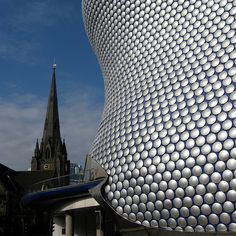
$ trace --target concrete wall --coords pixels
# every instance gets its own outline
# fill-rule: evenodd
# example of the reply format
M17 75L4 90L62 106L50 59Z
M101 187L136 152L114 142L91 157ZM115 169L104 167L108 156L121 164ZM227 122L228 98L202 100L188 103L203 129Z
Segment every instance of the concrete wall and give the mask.
M53 228L54 230L52 236L61 236L66 234L62 234L63 232L63 230L65 226L65 222L64 215L60 216L54 216L53 219L53 225L54 223Z
M91 210L87 211L78 211L74 212L74 236L94 236L96 233L96 219L94 210Z
M82 211L84 210L80 211L75 211L72 213L73 219L74 236L95 236L96 234L96 216L94 210ZM59 216L54 216L53 220L54 224L54 230L52 236L63 236L66 234L62 234L65 232L65 215L63 214Z

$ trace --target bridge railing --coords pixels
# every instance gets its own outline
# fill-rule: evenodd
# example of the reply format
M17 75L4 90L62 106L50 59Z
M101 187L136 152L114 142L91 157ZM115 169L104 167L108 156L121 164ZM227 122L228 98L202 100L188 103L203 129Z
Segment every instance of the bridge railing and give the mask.
M94 169L89 169L82 173L77 174L73 174L62 176L60 176L48 179L35 183L29 187L28 191L29 193L34 192L44 191L49 189L66 186L71 185L84 183L84 176L87 175L93 176L89 173L93 173L94 171Z

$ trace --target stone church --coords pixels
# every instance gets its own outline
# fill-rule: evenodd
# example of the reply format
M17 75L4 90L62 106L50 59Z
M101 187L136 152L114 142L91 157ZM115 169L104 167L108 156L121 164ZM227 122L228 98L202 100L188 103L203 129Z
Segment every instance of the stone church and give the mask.
M52 78L47 110L42 139L40 143L37 140L34 152L31 163L31 171L52 171L52 178L62 176L68 175L70 171L70 162L67 158L67 151L66 147L65 140L62 140L60 133L60 127L58 107L57 93L56 82L56 64L54 64L53 69Z

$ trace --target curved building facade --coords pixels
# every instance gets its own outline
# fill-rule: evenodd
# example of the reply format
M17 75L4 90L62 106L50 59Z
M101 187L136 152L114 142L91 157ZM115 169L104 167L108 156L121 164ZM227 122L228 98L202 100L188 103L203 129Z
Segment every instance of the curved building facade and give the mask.
M118 214L129 220L145 226L179 231L196 232L236 232L236 87L236 49L236 1L228 0L91 0L83 0L84 21L88 36L97 56L104 75L106 99L102 121L95 139L91 154L106 171L109 176L109 182L105 188L105 197Z

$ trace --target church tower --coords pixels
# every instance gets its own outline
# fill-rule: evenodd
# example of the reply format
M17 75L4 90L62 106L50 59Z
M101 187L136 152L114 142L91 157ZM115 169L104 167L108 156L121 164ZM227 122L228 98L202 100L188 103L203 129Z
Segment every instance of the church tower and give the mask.
M53 176L56 177L61 176L68 175L70 170L70 163L67 159L67 151L66 147L65 140L62 141L60 134L60 128L59 117L57 96L56 81L56 64L53 64L53 69L51 85L45 122L44 127L43 135L40 145L37 139L37 141L31 163L31 170L35 171L39 170L52 171L54 172Z

